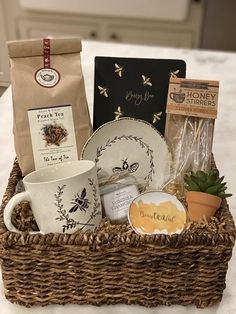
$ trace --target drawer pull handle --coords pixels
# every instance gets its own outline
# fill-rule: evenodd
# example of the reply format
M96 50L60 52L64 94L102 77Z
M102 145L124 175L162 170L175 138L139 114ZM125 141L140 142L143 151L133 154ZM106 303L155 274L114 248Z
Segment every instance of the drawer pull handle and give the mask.
M120 40L118 35L116 33L112 33L110 36L110 39L115 41L119 41Z
M89 35L91 39L92 38L94 39L98 38L98 36L96 32L93 31L89 33L91 34Z

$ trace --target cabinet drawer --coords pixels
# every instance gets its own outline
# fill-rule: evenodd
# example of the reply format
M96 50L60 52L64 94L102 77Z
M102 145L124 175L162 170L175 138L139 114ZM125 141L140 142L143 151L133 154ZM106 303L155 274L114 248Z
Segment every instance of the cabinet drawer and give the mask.
M42 18L38 18L27 17L23 18L18 21L19 37L22 39L35 38L39 38L47 36L69 36L73 35L88 39L99 39L99 24L95 23L91 23L90 21L86 22L81 22L77 20L54 19L48 18L49 19Z
M123 42L136 43L140 43L150 45L177 47L182 47L191 48L193 40L192 41L192 36L191 32L175 31L163 28L155 27L133 27L114 25L110 25L109 28L108 39L112 41Z

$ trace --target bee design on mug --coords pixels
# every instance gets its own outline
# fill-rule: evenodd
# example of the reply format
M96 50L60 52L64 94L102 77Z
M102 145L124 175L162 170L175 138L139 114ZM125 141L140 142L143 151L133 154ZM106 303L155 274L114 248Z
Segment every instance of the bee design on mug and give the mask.
M102 95L106 97L108 97L108 88L104 87L98 86L98 88L100 91L100 95Z
M87 193L86 188L83 188L83 189L80 196L78 192L74 197L74 198L73 202L70 203L75 205L68 211L71 213L73 213L76 212L79 208L81 212L82 211L86 212L86 210L89 206L89 202L90 203L87 198L85 198Z
M148 86L146 85L151 86L152 86L152 84L149 77L147 77L144 75L142 75L142 79L143 81L142 82L144 86Z
M139 167L139 163L137 162L135 162L130 165L128 164L127 159L127 158L123 160L121 160L122 162L122 166L120 167L115 167L112 169L113 173L119 173L123 171L127 171L126 170L130 173L132 173L136 171Z

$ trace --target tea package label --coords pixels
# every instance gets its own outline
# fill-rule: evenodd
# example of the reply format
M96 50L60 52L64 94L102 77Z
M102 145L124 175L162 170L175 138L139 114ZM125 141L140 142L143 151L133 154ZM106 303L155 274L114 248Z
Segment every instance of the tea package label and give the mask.
M169 79L171 76L180 77L185 77L186 69L186 63L182 60L134 58L102 57L95 57L95 74L94 97L93 128L94 131L106 122L124 117L130 117L144 120L150 123L164 136L166 117L166 105Z
M28 114L33 152L35 167L36 169L47 166L73 160L77 160L78 157L73 119L72 107L69 105L55 107L32 109L28 110Z
M169 86L167 102L167 107L166 112L168 113L177 114L196 117L217 119L218 95L219 85L219 81L198 80L186 79L175 78L171 78L169 82Z

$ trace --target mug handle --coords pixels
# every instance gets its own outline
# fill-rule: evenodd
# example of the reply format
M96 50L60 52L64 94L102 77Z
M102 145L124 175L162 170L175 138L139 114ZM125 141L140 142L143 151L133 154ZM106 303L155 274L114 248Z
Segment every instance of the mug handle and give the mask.
M12 232L20 233L24 233L23 232L19 230L12 224L11 219L14 208L14 207L22 201L27 201L31 202L31 200L30 195L28 191L25 191L14 195L9 201L4 209L3 217L4 223L8 230ZM41 233L40 231L31 231L28 233L32 234Z

